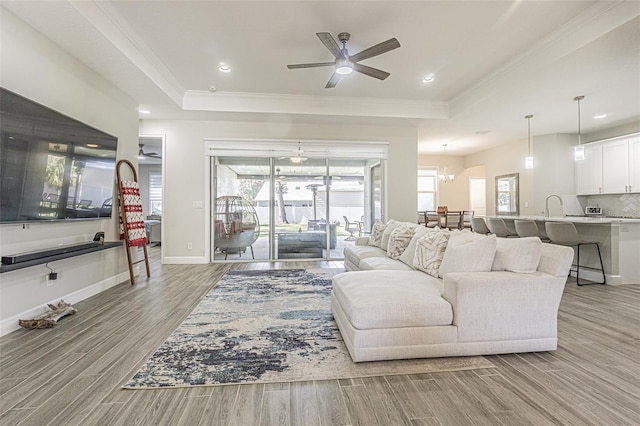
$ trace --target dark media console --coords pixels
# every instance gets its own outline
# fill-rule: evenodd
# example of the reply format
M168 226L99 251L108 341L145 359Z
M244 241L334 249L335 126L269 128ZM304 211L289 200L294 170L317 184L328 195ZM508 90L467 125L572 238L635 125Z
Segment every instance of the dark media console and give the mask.
M90 242L70 245L37 251L5 256L2 256L2 263L0 266L0 273L8 272L54 261L82 255L103 250L123 246L122 241L116 242L106 242L102 244L98 242Z

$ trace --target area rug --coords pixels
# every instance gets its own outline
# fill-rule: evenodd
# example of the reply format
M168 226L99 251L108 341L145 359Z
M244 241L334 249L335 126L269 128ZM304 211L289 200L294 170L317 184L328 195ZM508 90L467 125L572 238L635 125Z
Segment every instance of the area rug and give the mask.
M180 326L169 337L124 387L133 389L167 387L209 386L227 384L288 382L463 370L495 367L492 363L483 357L464 357L353 363L332 316L330 305L331 278L338 270L264 270L260 271L228 271Z

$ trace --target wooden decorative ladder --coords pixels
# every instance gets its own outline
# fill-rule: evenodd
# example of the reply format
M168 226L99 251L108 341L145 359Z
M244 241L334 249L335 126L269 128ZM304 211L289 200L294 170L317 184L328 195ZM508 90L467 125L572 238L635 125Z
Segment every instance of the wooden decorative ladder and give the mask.
M133 165L130 161L122 159L118 161L116 169L119 205L120 231L120 238L124 239L128 262L131 286L135 284L135 278L133 269L133 265L138 263L145 262L147 277L150 278L150 269L147 248L147 241L144 224L137 173ZM138 247L142 246L145 258L132 262L131 247ZM133 178L131 181L122 180L121 165L127 165Z

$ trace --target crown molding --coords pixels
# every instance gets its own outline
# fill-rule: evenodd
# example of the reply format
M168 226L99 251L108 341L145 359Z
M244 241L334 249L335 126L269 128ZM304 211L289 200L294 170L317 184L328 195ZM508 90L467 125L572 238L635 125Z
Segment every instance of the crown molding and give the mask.
M397 99L330 97L325 97L302 95L285 95L258 93L214 92L189 90L185 92L182 104L183 110L227 112L275 113L288 114L307 114L333 116L368 117L406 118L417 119L449 119L449 104L442 102L425 102Z
M452 118L466 109L483 102L497 93L511 87L517 87L523 84L524 77L531 68L542 68L550 66L560 59L572 53L640 15L640 3L636 1L624 1L620 0L612 1L597 1L593 6L577 16L566 24L539 41L509 62L475 84L452 98L450 103Z

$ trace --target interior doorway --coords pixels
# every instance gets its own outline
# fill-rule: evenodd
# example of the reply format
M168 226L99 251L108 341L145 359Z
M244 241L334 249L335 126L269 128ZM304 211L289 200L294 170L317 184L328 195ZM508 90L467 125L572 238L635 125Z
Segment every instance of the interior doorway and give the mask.
M139 135L138 156L138 179L140 190L146 234L150 248L154 248L154 250L149 250L150 255L159 256L162 260L164 251L162 244L162 222L164 183L163 170L164 135Z
M470 210L474 210L474 215L479 216L486 216L486 178L469 178L469 192L470 198L469 202Z

